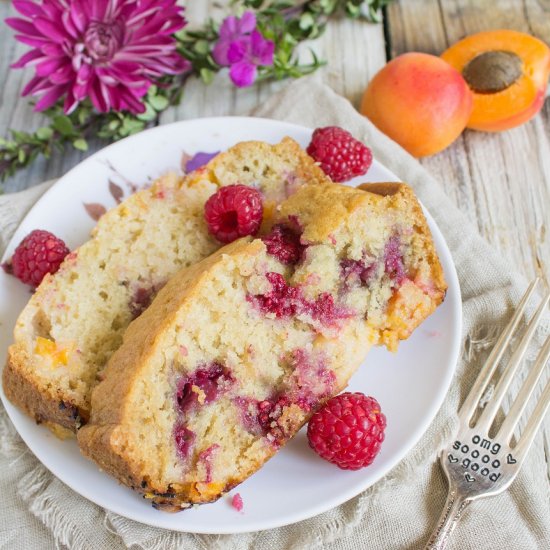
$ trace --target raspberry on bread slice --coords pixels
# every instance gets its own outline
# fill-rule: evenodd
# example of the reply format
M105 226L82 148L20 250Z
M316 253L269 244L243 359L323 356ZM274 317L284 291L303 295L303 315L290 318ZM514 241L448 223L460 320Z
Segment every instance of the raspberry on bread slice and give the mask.
M214 158L204 167L182 178L172 174L160 178L150 188L136 193L101 218L89 241L67 256L56 274L46 276L19 317L3 374L4 391L9 399L39 422L45 423L59 435L69 435L89 418L91 390L101 377L101 372L108 359L121 343L127 325L146 308L156 293L174 273L201 260L223 245L209 234L204 216L204 206L207 199L221 187L238 184L254 187L262 195L264 224L268 223L276 205L305 183L314 184L328 180L323 172L294 140L286 138L274 145L261 142L242 142Z
M144 494L156 507L174 512L196 503L212 502L256 471L285 444L325 401L342 390L372 345L382 343L392 349L443 301L446 285L426 221L411 189L401 184L372 185L372 192L329 183L303 186L279 206L271 232L262 238L237 240L201 262L176 274L159 293L149 308L127 328L122 346L115 352L103 374L105 379L93 391L91 420L77 433L81 451L122 483Z

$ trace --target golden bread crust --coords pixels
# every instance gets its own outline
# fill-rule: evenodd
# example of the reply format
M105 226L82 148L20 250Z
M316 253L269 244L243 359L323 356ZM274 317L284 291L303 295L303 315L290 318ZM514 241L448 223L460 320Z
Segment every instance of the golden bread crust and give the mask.
M25 355L25 350L13 345L8 348L8 358L2 374L3 387L6 397L29 415L33 417L38 424L44 423L52 429L57 429L56 435L64 438L73 433L73 427L81 421L81 411L74 405L63 400L63 396L51 391L45 396L45 390L41 385L39 381L29 376L24 375L23 365L27 364L28 359Z

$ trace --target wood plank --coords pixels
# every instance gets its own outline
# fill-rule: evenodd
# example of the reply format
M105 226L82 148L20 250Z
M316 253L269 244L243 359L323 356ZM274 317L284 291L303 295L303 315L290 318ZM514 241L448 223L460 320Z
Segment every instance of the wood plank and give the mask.
M548 99L541 115L521 127L496 134L467 131L447 150L421 161L424 166L439 179L454 202L479 229L482 234L509 260L510 265L530 278L538 274L550 281L550 241L546 234L550 218L550 144L549 139L550 109ZM467 34L495 28L510 28L534 34L543 40L550 41L550 1L525 0L521 1L507 0L463 0L431 2L423 0L401 0L389 6L387 14L392 57L407 51L422 51L438 55L447 47Z

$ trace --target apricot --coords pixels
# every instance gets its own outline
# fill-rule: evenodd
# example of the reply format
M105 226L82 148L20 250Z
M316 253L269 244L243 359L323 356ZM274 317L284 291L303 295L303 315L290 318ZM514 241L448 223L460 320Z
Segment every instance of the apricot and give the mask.
M463 77L457 70L437 56L421 53L411 52L399 56L391 61L376 74L369 84L363 96L360 109L361 113L367 117L383 132L398 143L416 158L434 154L449 146L460 134L464 129L472 111L472 94Z
M550 48L543 42L527 34L510 30L495 30L473 34L456 43L440 56L462 74L472 91L474 106L467 127L478 130L489 131L501 131L520 125L533 117L542 108L550 70Z

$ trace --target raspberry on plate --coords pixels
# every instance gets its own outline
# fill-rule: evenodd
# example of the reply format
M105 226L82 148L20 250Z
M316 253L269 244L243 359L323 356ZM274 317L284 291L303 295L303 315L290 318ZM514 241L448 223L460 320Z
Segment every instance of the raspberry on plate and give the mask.
M270 233L262 238L269 254L274 256L282 263L286 265L294 265L299 261L306 246L300 243L300 234L288 226L281 224L277 224L272 229Z
M307 153L318 162L325 173L335 182L343 182L366 173L372 164L372 154L371 150L345 130L335 126L330 126L316 129L313 134L312 139L307 149Z
M263 210L262 197L259 191L246 185L239 184L222 187L206 201L204 213L209 231L218 241L225 243L229 243L241 237L249 235L255 235L259 229L263 218Z
M384 432L386 425L386 419L377 401L372 397L368 397L361 393L346 392L331 399L318 411L314 414L309 423L307 432L309 444L321 457L343 469L350 470L356 470L371 464L378 453L384 438Z
M70 251L63 241L48 231L42 230L34 230L20 242L13 255L9 268L10 272L24 283L37 287L47 273L55 273L65 257Z

